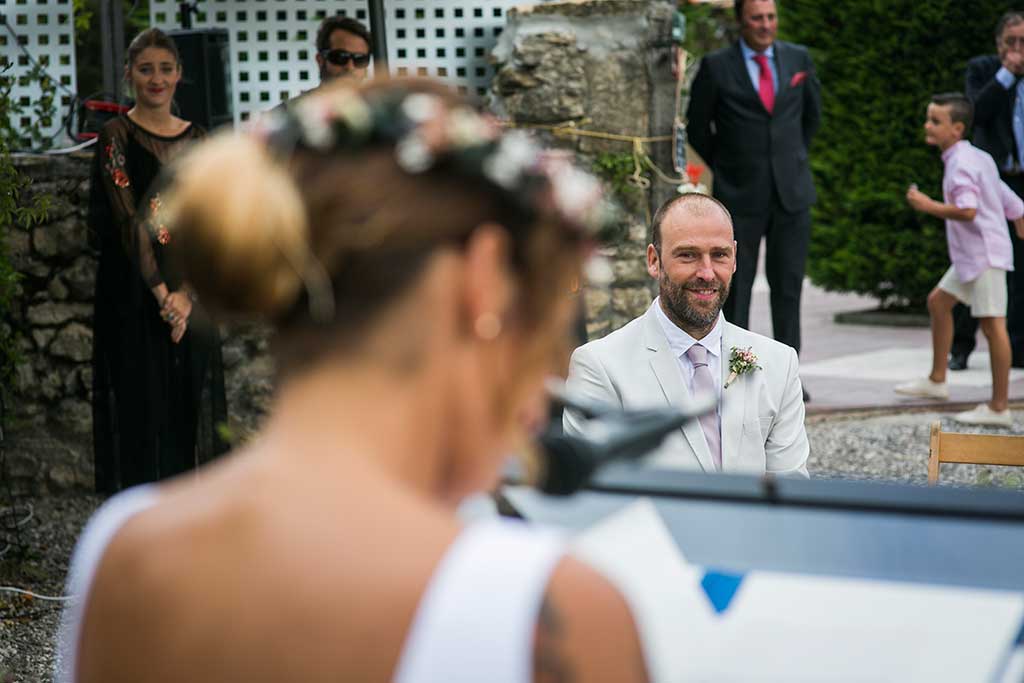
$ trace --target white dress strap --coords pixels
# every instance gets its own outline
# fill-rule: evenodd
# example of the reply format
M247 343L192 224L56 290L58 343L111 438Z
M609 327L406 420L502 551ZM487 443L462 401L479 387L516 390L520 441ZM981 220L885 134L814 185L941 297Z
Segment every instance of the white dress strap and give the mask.
M539 531L513 520L489 520L468 526L458 537L445 554L434 573L422 598L406 639L394 679L396 683L458 682L529 683L532 679L532 658L535 629L543 597L552 571L566 550L562 539L553 532Z
M158 497L158 491L156 485L148 484L128 489L110 498L96 511L83 531L73 554L67 582L66 594L74 596L62 614L54 679L56 683L74 683L76 676L78 646L88 594L105 551L112 539L131 517L155 504Z

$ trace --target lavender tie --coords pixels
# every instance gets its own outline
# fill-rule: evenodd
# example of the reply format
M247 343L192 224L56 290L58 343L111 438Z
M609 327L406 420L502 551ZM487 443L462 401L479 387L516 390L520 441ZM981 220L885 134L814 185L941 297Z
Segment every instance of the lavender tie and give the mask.
M707 361L707 349L699 344L694 344L687 350L686 355L693 365L694 369L693 386L695 397L709 395L716 396L715 381ZM719 417L716 409L700 417L699 421L714 463L717 470L721 471L722 467L721 442L719 422Z

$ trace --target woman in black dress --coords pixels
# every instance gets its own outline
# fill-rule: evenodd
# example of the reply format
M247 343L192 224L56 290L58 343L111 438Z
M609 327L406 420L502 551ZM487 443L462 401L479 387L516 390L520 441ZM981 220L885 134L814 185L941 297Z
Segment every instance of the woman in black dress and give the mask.
M167 258L170 233L154 219L162 197L150 191L162 167L190 143L204 136L198 127L171 114L174 92L182 73L175 43L156 28L139 33L127 50L126 80L135 92L136 104L127 114L107 123L100 133L93 167L90 223L101 249L95 300L93 368L93 411L96 488L107 494L137 484L166 478L193 468L225 450L217 428L227 418L219 335Z

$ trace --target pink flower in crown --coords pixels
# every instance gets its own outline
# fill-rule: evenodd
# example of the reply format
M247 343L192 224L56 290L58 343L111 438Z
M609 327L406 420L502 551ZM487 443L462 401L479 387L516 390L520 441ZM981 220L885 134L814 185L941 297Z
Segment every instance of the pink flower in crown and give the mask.
M483 169L484 174L493 182L509 191L514 190L517 184L525 171L533 166L538 160L538 149L524 133L512 132L501 138L494 153L484 162Z

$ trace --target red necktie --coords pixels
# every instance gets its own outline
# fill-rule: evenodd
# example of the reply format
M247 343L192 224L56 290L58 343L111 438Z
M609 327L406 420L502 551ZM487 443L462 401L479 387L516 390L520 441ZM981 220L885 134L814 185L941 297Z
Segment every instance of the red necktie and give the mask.
M760 69L758 89L760 98L765 108L770 115L773 111L775 98L775 92L772 74L767 61L767 57L761 53L753 57Z

